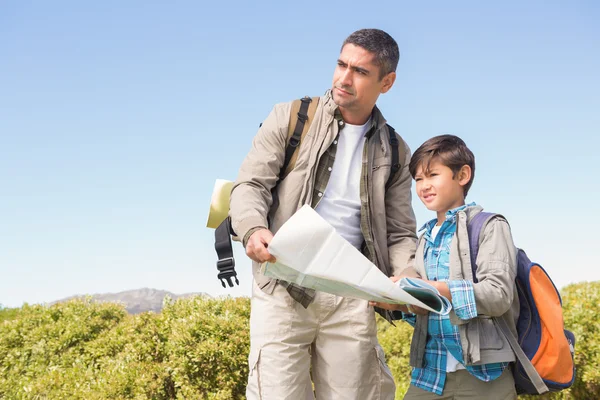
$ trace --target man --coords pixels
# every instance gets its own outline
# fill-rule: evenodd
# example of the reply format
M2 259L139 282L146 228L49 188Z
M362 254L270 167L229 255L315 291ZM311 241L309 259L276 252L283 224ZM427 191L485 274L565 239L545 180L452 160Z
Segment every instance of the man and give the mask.
M286 282L273 280L261 274L260 263L274 260L267 248L274 234L303 204L309 204L347 240L361 251L388 276L400 274L414 256L416 239L414 214L411 205L411 177L408 171L409 150L401 139L401 169L393 176L389 188L385 187L391 168L391 149L386 122L375 105L379 95L388 91L394 84L399 56L398 46L392 37L380 30L364 29L353 33L344 41L334 74L332 87L320 100L308 132L300 145L294 168L276 187L278 201L274 208L272 193L284 162L291 103L277 104L262 125L240 170L231 194L230 213L234 230L243 241L247 254L253 261L254 279L250 325L251 343L247 399L311 399L315 393L318 399L394 399L395 386L377 338L374 309L366 301L344 298L303 288Z

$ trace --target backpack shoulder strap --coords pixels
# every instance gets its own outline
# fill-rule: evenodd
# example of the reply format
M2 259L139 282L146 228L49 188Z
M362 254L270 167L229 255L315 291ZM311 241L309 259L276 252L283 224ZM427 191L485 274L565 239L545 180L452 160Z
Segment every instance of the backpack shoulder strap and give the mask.
M288 123L288 140L285 155L284 163L281 169L279 180L283 180L289 173L294 168L298 153L297 150L302 140L308 131L316 112L317 107L320 97L315 97L311 98L306 96L301 99L296 100L292 102L289 125Z
M390 145L392 153L392 158L390 174L386 183L385 187L386 191L392 183L393 178L396 174L401 168L401 164L406 158L406 150L404 145L401 145L400 141L398 138L394 129L390 124L386 124L388 130L389 140Z
M493 319L507 339L516 356L538 393L539 395L549 391L547 386L521 347L517 339L511 331L504 317L498 317Z
M471 265L473 280L474 283L478 282L476 275L477 266L476 261L479 249L481 238L481 234L489 221L496 216L500 216L499 214L484 212L479 212L470 220L467 226L469 241Z

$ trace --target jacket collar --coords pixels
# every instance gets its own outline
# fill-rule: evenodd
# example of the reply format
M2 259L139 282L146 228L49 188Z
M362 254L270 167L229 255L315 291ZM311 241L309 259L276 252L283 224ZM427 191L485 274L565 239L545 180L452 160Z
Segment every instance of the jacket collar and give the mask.
M332 96L331 89L328 89L325 94L323 98L323 104L324 110L327 114L333 116L336 120L341 120L342 118L338 105L334 101ZM375 105L372 111L371 118L371 125L367 136L371 136L374 132L378 131L383 128L387 122L380 111L376 105Z
M470 221L472 217L483 210L483 208L474 202L470 203L450 210L446 214L446 221L451 220L456 220L458 214L465 214L467 218L467 221ZM423 225L418 231L419 232L425 230L430 231L433 226L437 223L437 218L434 218Z

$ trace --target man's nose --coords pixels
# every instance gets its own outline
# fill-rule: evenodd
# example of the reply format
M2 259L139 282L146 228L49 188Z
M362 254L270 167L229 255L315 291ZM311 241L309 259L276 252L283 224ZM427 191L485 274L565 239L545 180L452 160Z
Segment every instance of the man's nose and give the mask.
M352 86L352 72L349 67L343 73L340 78L340 82L343 86L347 87Z

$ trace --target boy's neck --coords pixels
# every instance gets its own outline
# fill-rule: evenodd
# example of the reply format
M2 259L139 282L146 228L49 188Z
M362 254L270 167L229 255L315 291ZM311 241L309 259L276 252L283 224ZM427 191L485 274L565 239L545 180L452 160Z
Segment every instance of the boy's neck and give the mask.
M464 198L460 201L459 201L446 210L443 210L437 211L437 220L436 225L441 226L446 219L446 216L447 212L451 210L465 205L465 201Z

